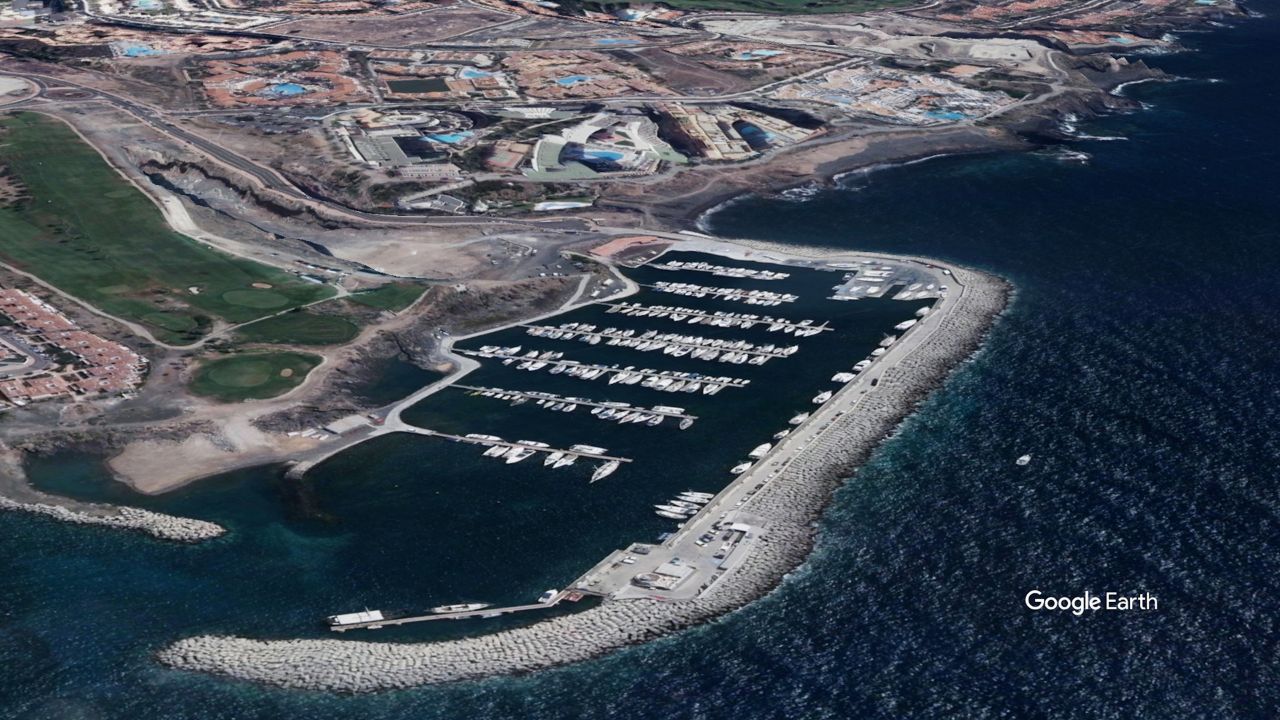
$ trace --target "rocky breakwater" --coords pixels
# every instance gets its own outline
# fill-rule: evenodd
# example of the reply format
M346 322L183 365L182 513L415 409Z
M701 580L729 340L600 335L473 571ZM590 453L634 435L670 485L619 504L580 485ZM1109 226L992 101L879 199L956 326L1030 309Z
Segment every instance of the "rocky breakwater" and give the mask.
M193 543L218 538L226 533L225 528L211 522L168 515L132 507L87 503L39 492L30 486L23 468L20 454L0 445L0 510L18 511L41 515L61 521L86 525L96 525L141 532L163 540Z
M227 532L224 528L216 524L199 520L161 514L137 508L101 505L89 505L82 509L74 509L65 505L40 502L22 502L0 496L0 509L23 511L47 516L59 520L76 524L97 525L143 532L160 539L191 543L218 538Z
M428 644L381 643L332 639L262 640L222 636L201 636L181 640L160 651L159 660L172 667L212 673L292 688L346 692L367 692L523 672L584 660L632 644L659 637L733 611L768 593L805 560L815 540L814 522L846 475L866 458L926 394L978 348L994 320L1006 305L1010 287L997 278L953 267L961 291L940 326L909 355L883 373L877 385L864 396L856 411L841 416L796 457L787 470L754 495L743 509L769 519L751 554L695 599L685 601L607 600L593 609L486 636Z

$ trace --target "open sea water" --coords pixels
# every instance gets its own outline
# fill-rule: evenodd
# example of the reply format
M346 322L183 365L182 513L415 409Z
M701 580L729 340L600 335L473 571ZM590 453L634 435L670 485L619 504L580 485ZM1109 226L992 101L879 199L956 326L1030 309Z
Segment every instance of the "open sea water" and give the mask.
M1280 146L1276 139L1279 20L1262 17L1221 32L1187 37L1196 52L1148 60L1190 80L1130 87L1150 110L1089 124L1088 133L1129 139L1074 143L1093 158L1082 166L1039 153L944 159L845 177L844 186L801 201L754 199L733 204L711 218L718 234L937 256L995 271L1016 283L1018 296L983 351L927 402L838 494L811 560L772 595L715 623L586 663L531 675L360 697L284 691L163 669L150 658L155 649L195 629L270 637L314 617L315 608L292 609L301 596L317 607L367 591L372 599L406 591L395 570L421 578L424 564L439 575L425 586L482 591L477 575L518 577L522 594L581 566L525 569L519 550L486 549L485 521L540 523L538 498L461 484L440 487L440 513L477 511L476 536L454 541L486 562L459 567L428 547L401 557L348 549L378 529L376 508L362 506L362 475L378 464L467 479L474 459L398 443L334 461L314 484L288 484L267 469L238 473L145 502L105 483L94 458L45 458L31 468L41 486L218 519L248 531L206 546L178 547L123 533L65 526L17 514L0 514L0 718L1035 718L1040 717L1271 718L1280 713L1279 491L1280 335ZM1056 594L1150 592L1160 599L1156 612L1033 613L1021 604L1027 590ZM576 532L601 546L633 531L581 523ZM391 517L387 548L405 518ZM679 477L670 487L697 486L697 478ZM1035 457L1026 468L1012 463L1023 452Z

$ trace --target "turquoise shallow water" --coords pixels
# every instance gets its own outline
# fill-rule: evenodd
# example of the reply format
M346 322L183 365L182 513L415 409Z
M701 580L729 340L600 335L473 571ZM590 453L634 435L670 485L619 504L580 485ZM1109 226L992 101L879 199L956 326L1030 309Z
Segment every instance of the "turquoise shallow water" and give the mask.
M501 476L460 446L418 441L377 446L334 462L313 485L285 483L270 470L236 473L149 503L250 529L207 547L176 547L134 537L0 513L0 662L0 715L45 718L452 718L1275 717L1280 494L1276 488L1280 315L1275 311L1280 265L1280 154L1275 135L1278 20L1264 17L1230 31L1190 38L1199 52L1150 60L1196 81L1131 87L1152 109L1099 122L1089 132L1130 140L1076 143L1094 159L1079 166L1039 155L946 159L847 178L846 187L804 201L751 199L716 214L712 225L723 234L941 256L998 271L1018 284L1019 298L979 357L965 366L837 496L812 559L775 594L719 622L588 663L539 674L357 698L280 691L164 670L149 660L152 650L194 628L261 635L309 627L318 613L364 597L430 602L428 593L527 596L578 570L575 562L530 565L522 554L489 546L502 532L573 528L563 549L609 547L653 515L593 523L600 513L579 494L562 514L541 517L537 482L493 492ZM1151 591L1162 607L1150 614L1042 615L1021 608L1022 594L1036 586L1052 592ZM46 482L79 493L109 493L89 461L65 457L37 469ZM540 423L470 397L455 408L467 421ZM404 508L382 529L365 494L369 474ZM406 562L399 535L408 520L431 542ZM441 476L457 477L430 507L412 489ZM432 556L464 546L484 565L459 567ZM623 493L650 491L621 471L607 481ZM656 494L695 483L681 476L649 480ZM431 524L476 527L474 534L448 538ZM1026 451L1036 460L1021 470L1011 460ZM697 457L673 439L676 458ZM448 524L472 514L490 522Z

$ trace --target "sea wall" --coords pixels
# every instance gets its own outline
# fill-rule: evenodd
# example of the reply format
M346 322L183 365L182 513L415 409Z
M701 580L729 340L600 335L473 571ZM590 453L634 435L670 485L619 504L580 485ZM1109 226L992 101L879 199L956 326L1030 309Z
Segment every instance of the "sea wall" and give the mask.
M224 636L201 636L180 640L158 652L159 661L174 668L212 673L292 688L357 693L526 672L583 660L722 616L768 593L807 558L815 537L814 523L838 485L908 415L920 400L978 347L1009 298L1009 286L997 277L953 267L959 290L954 306L937 329L915 351L884 373L876 387L867 393L857 413L844 414L795 459L784 475L766 485L743 509L768 519L766 532L761 535L751 554L698 598L689 601L607 600L592 609L485 636L436 643L410 644L349 641L335 639L263 640Z
M0 443L0 510L27 512L74 524L103 526L145 533L163 540L192 543L213 539L225 534L227 530L216 524L200 520L168 515L132 507L90 503L40 492L29 484L23 465L23 454Z
M93 511L75 509L62 505L45 502L23 502L0 496L0 509L22 511L46 516L58 520L77 524L96 525L143 532L163 540L194 543L221 537L227 530L216 524L199 520L162 514L137 508L99 505L89 506Z

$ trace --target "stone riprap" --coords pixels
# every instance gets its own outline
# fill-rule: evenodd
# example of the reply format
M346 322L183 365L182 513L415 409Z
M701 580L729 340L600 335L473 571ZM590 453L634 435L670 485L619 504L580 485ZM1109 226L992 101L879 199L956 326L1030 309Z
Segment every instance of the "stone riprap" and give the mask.
M23 502L0 496L0 509L22 511L46 516L61 521L79 524L104 526L143 532L163 540L194 543L216 538L225 534L226 530L217 524L194 519L167 515L137 508L99 505L90 506L84 511L62 505L44 502Z

